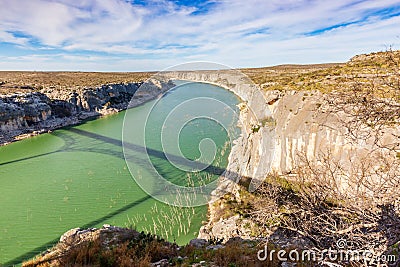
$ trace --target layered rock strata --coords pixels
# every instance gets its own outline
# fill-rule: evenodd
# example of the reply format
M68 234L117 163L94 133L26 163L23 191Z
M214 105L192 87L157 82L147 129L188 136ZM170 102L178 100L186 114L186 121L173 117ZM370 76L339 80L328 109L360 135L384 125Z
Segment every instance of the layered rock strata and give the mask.
M44 89L38 92L3 95L0 95L0 145L13 141L32 135L34 135L61 127L76 124L87 118L115 113L130 107L134 107L154 98L174 86L172 82L156 80L150 80L145 83L110 84L101 86L96 88L88 88L80 90L66 90Z
M240 178L251 180L249 191L255 190L266 177L272 174L280 175L290 179L296 175L296 168L302 164L314 164L316 168L329 168L323 164L328 161L333 165L339 166L332 175L333 181L343 194L351 194L355 186L359 190L369 190L354 183L348 179L357 175L368 167L370 172L366 174L371 184L380 180L382 175L395 175L400 147L399 141L400 131L399 122L376 129L369 127L358 128L350 134L348 126L349 114L337 108L335 104L336 98L335 93L325 94L318 91L262 91L245 76L237 71L200 71L170 72L165 74L171 78L216 84L229 90L236 94L242 101L240 105L240 120L241 136L234 142L229 158L226 174L216 191L216 195L220 195L226 192L238 194L238 188L236 184ZM242 231L235 218L222 219L215 223L220 218L214 218L212 203L209 207L210 217L209 223L200 230L199 238L212 239L227 239L233 236L248 236ZM379 173L376 171L384 160L393 170ZM354 134L361 138L355 138ZM220 225L230 225L226 227Z

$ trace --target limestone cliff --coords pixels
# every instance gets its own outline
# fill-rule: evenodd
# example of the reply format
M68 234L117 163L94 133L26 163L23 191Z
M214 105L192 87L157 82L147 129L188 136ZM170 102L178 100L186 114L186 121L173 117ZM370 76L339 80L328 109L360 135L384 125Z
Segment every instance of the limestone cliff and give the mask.
M393 166L396 160L396 153L399 149L400 128L398 124L384 126L378 130L371 127L356 129L357 134L363 135L365 138L352 138L347 127L347 118L343 111L335 108L335 93L324 94L319 91L262 91L243 75L233 71L202 71L192 72L172 72L165 74L172 78L217 84L231 91L241 98L240 117L241 136L234 142L229 159L227 177L218 189L235 193L235 183L243 177L252 179L249 189L254 191L264 178L273 173L283 175L289 179L295 173L298 166L310 162L321 165L325 159L329 158L334 165L338 166L333 174L337 188L347 194L351 194L347 188L357 186L351 183L347 178L369 166L372 172L370 178L379 178L375 171L382 162L382 158ZM214 225L210 223L201 230L199 238L212 238L231 237L232 233L213 231L216 227L229 229L240 235L237 227L227 227L232 218ZM382 147L391 146L390 152ZM210 205L210 217L214 216ZM377 144L377 135L379 135L379 144ZM387 175L392 175L388 170Z
M364 139L358 142L350 139L347 135L342 112L328 109L333 103L334 94L325 94L318 91L262 91L247 78L243 74L239 74L235 71L189 71L187 72L173 72L165 74L169 77L186 80L216 84L231 91L241 98L243 102L240 106L240 121L239 125L242 129L241 137L236 141L231 154L228 170L250 178L262 179L271 172L275 172L283 174L291 172L296 165L296 159L301 152L310 158L316 158L322 153L331 153L339 160L348 160L353 157L363 155L375 147L374 137ZM381 137L385 144L393 143L398 149L398 141L394 137L400 133L399 125L387 126Z
M22 94L18 94L0 95L0 145L9 142L22 135L22 137L43 132L61 127L78 123L86 118L118 112L127 108L132 98L133 100L130 107L141 104L155 97L165 91L173 87L173 83L165 81L154 80L150 80L145 83L108 84L95 88L88 88L76 90L57 90L53 88L43 89L41 91Z

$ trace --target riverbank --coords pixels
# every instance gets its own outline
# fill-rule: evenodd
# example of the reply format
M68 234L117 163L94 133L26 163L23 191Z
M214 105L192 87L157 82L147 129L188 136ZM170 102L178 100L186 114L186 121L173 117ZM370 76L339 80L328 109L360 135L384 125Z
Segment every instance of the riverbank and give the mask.
M163 126L159 116L165 116L169 113L164 108L162 112L153 104L162 101L161 107L175 107L177 103L183 102L183 96L190 99L202 95L222 100L234 109L239 100L231 93L226 90L203 84L195 84L191 86L180 86L163 95L163 99L156 99L138 107L99 119L89 121L77 126L62 129L27 140L23 140L0 148L1 186L2 203L4 207L1 217L1 229L8 229L0 238L0 262L7 266L18 263L44 251L56 243L60 235L69 229L77 227L86 228L99 227L103 224L108 224L128 227L133 224L138 230L157 234L171 241L175 240L181 246L197 236L202 223L206 219L207 207L180 208L163 204L146 195L133 180L132 175L141 174L148 178L146 170L140 170L140 166L132 167L133 173L129 172L122 149L122 131L124 122L129 121L132 132L130 140L124 138L124 142L135 145L127 147L131 152L137 152L135 160L147 157L143 150L144 146L139 146L144 125L153 125L157 132ZM197 147L193 145L192 137L199 134L198 128L205 129L202 124L186 129L184 145L187 158L197 152ZM223 147L225 138L219 127L207 127L207 135L216 138L218 149ZM172 166L164 178L185 181L186 173ZM215 165L225 169L229 152L227 151ZM150 154L160 158L158 151L163 151L160 145L151 147ZM203 172L202 177L214 180L218 175L210 177L209 172ZM156 124L147 116L152 109ZM27 213L27 218L18 216ZM156 166L163 165L159 160ZM127 116L128 111L134 116ZM151 138L157 135L149 134Z
M17 92L0 95L0 145L5 145L9 143L67 126L76 125L86 120L116 113L126 109L140 105L155 98L175 86L171 81L167 81L151 79L144 83L140 82L130 83L108 84L93 88L87 88L74 90L68 89L46 89L25 93Z
M335 246L335 242L345 235L348 240L359 240L351 249L365 249L376 240L385 240L376 245L374 256L388 255L399 244L400 234L392 227L399 223L399 198L398 188L400 164L399 89L396 85L400 77L398 71L400 52L396 51L355 56L347 64L293 76L293 80L280 83L264 83L263 90L236 70L177 72L170 72L170 76L185 80L213 83L232 91L243 100L240 110L242 134L234 143L229 160L227 176L222 178L219 190L223 196L209 205L209 220L202 228L198 237L207 240L227 240L235 238L255 239L261 237L274 239L283 246L303 249L307 247L316 251ZM329 222L341 222L333 229ZM360 233L358 226L365 232ZM377 190L384 187L385 191Z
M374 244L374 256L393 254L399 245L400 235L396 227L399 223L399 193L398 189L399 165L399 121L398 88L390 89L389 85L400 78L398 72L393 72L392 65L379 65L384 54L356 57L340 69L322 70L326 73L306 73L311 80L323 76L325 80L300 90L272 90L276 85L271 85L271 90L261 90L242 76L237 77L226 71L171 72L166 75L171 78L213 83L232 91L243 100L240 109L242 136L236 141L229 156L228 175L219 188L224 193L222 198L209 204L209 220L202 228L199 235L206 243L215 240L223 244L234 238L256 240L262 237L271 239L284 248L311 248L317 251L337 247L337 241L343 239L348 242L348 249L366 250L370 244ZM299 85L288 84L292 86L310 85L310 80L299 79ZM172 256L165 259L176 259Z
M23 263L22 267L51 266L79 266L83 265L98 266L152 266L156 267L179 266L192 266L196 267L205 266L266 266L257 259L258 251L265 248L250 240L233 239L223 244L198 239L192 240L189 244L182 246L166 241L158 236L141 232L140 233L133 229L122 228L108 225L104 225L101 229L73 229L67 232L60 238L60 242L55 246L34 259ZM270 266L277 266L279 260L275 257L269 264L275 264Z

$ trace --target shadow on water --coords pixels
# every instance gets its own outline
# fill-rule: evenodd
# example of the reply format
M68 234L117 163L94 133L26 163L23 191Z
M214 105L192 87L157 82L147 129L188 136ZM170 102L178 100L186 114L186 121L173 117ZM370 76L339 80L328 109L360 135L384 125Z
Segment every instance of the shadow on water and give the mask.
M2 163L0 163L0 166L11 164L24 161L27 160L28 160L40 157L49 155L57 153L62 152L62 150L57 150L55 151L54 151L33 156L23 158L10 161Z
M105 143L107 143L122 147L123 144L125 149L126 148L139 153L147 154L154 157L165 160L171 160L174 162L191 167L187 165L187 159L179 156L164 153L164 152L134 144L126 142L123 143L121 140L116 139L101 135L95 133L82 130L81 129L71 128L70 131L93 139L100 140ZM209 173L217 175L221 175L226 169L215 166L201 163L196 163L197 167Z
M14 163L63 152L74 152L78 151L99 153L104 154L111 155L118 158L124 159L124 155L122 151L122 141L95 133L75 128L68 128L65 133L59 132L54 132L53 134L63 139L64 143L63 147L55 151L50 152L2 163L0 163L0 166ZM81 228L90 228L101 223L142 203L153 197L148 195L108 214L81 226ZM125 148L141 153L145 153L158 158L167 160L167 157L183 164L186 159L173 155L166 155L164 152L129 143L124 143ZM19 264L23 261L33 257L42 251L44 251L56 244L60 240L57 238L35 248L28 252L2 264L2 266L11 266ZM83 146L79 143L70 135L67 133L73 133L99 141L104 144L111 144L120 149L116 150L108 149L100 149L101 146L97 143L93 144L93 147L87 146ZM210 165L202 171L217 175L223 175L226 177L238 177L236 173L227 171L223 168ZM140 162L143 159L135 158L133 160Z
M137 200L104 216L83 225L79 228L85 229L88 228L92 228L100 223L109 219L134 207L150 199L152 197L148 195ZM50 248L54 245L59 241L59 238L50 241L40 246L35 248L30 251L11 260L5 263L2 264L5 266L12 266L20 263L25 260L33 257L39 253L46 250Z
M98 144L94 147L83 147L76 143L76 141L70 136L66 134L54 134L63 139L65 143L63 147L55 151L45 153L1 163L0 166L11 164L57 153L62 152L75 152L79 151L88 152L92 152L111 155L120 158L124 159L124 154L120 151L113 151L106 149L100 149ZM161 159L166 160L170 159L177 163L187 166L187 159L179 156L164 153L164 152L134 144L124 142L124 147L135 152L146 154ZM67 131L99 141L117 146L122 148L122 141L120 140L101 135L96 133L90 132L75 128L71 128ZM197 163L197 167L208 173L216 175L220 175L226 170L220 167L201 163ZM136 157L135 160L144 161Z

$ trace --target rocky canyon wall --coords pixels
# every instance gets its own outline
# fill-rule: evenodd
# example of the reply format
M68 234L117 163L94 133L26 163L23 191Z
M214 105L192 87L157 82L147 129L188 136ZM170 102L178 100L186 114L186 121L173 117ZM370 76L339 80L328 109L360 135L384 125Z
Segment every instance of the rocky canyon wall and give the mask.
M165 74L170 78L210 83L218 85L232 91L243 101L240 107L240 118L241 136L236 140L231 152L228 168L230 176L238 174L253 180L249 189L254 190L265 177L272 173L290 176L296 167L309 161L321 161L328 157L344 170L343 176L347 177L353 172L359 172L356 167L368 160L375 163L374 156L379 157L383 151L382 146L393 144L399 149L397 137L400 133L399 126L388 126L380 133L381 146L377 148L376 137L373 133L367 138L356 140L350 137L344 121L345 113L332 109L332 94L324 94L318 91L262 91L245 76L237 71L225 71L201 71L169 72ZM229 177L233 181L236 177ZM374 131L372 128L365 131Z
M360 201L360 196L365 196L383 202L391 197L391 192L398 190L399 162L395 156L399 157L400 128L399 124L387 125L378 128L368 127L357 129L351 134L349 133L348 114L335 106L336 98L335 94L325 94L318 91L260 91L247 77L235 71L202 72L172 72L165 74L170 78L216 84L231 91L241 98L239 126L241 130L241 136L233 143L225 176L215 191L215 200L226 193L235 196L236 201L241 202L243 190L238 184L239 179L244 179L242 185L246 185L250 182L249 191L256 190L265 178L271 175L277 175L294 182L303 181L312 185L321 184L339 196ZM255 238L248 226L254 222L236 215L226 218L221 213L225 206L219 202L210 202L208 222L200 228L198 238L210 240L228 240L233 237L249 239ZM288 241L278 235L278 240Z
M114 113L126 109L132 100L130 107L141 104L159 95L174 86L173 83L166 81L150 80L145 83L108 84L95 88L88 88L77 90L67 90L43 89L38 92L4 95L0 95L0 144L6 143L27 135L34 135L43 132L61 127L78 123L87 118Z

